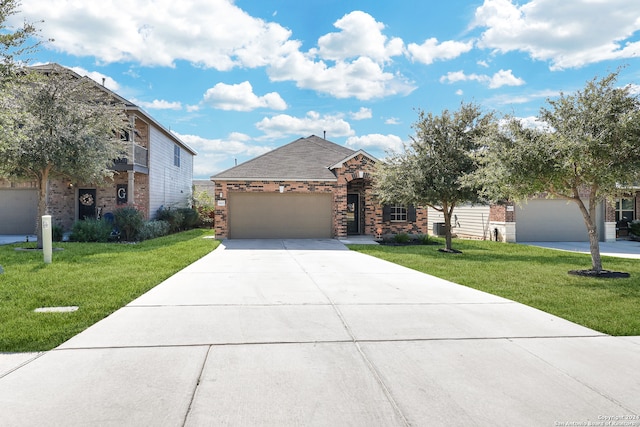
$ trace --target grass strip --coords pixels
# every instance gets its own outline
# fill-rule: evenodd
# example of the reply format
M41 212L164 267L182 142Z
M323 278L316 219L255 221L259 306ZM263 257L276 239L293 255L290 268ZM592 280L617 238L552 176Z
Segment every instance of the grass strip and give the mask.
M0 277L0 352L44 351L55 347L135 299L178 271L202 257L217 247L219 242L209 237L214 234L209 230L196 229L134 244L104 243L55 243L53 247L64 249L53 253L53 263L44 265L42 251L15 251L26 244L19 244L0 246L0 263L5 271ZM58 307L62 306L79 306L78 311L67 313L34 313L34 309L41 307Z

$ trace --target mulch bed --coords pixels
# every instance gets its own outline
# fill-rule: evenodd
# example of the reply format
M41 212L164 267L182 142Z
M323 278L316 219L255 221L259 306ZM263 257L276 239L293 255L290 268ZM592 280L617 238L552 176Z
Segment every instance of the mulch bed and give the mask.
M571 275L586 277L601 278L629 278L631 274L623 272L618 272L606 270L603 270L599 272L592 270L572 270L568 272Z

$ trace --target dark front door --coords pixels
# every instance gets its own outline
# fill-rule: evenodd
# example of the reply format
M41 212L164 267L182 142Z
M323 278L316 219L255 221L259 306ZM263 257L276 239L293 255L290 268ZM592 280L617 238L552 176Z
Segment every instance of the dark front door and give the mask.
M91 218L92 219L96 217L96 189L79 189L78 194L78 218L82 220Z
M359 223L359 210L360 212L359 203L359 194L347 194L347 234L360 234Z

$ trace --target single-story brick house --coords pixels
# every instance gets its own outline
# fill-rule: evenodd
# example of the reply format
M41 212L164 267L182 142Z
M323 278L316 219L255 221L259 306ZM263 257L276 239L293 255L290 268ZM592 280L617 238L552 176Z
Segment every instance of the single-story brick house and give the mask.
M76 220L95 217L130 203L143 211L147 219L152 219L160 206L171 207L188 206L191 194L193 174L193 160L196 152L142 109L136 105L97 83L93 82L98 90L103 91L124 105L129 120L133 125L134 132L123 132L123 138L130 142L126 158L115 159L113 167L114 177L99 183L76 182L65 178L50 178L47 187L49 212L53 218L53 222L68 231ZM36 183L31 181L17 181L0 178L0 234L34 234L37 214L38 193ZM79 79L89 79L57 64L46 64L30 68L43 72L65 72Z
M588 235L581 212L575 203L564 199L552 199L541 196L531 198L520 204L461 206L454 210L453 233L461 237L496 240L496 230L498 240L508 242L578 241L589 241ZM608 201L597 206L597 223L600 240L610 242L627 236L629 222L640 218L640 192L632 188L626 197ZM442 221L441 214L430 208L428 214L430 231L436 222Z
M397 234L403 232L410 234L427 234L427 209L411 206L383 206L377 203L372 192L372 173L378 160L362 150L355 151L313 135L306 138L302 138L211 177L215 184L215 230L217 238L345 238L349 235Z

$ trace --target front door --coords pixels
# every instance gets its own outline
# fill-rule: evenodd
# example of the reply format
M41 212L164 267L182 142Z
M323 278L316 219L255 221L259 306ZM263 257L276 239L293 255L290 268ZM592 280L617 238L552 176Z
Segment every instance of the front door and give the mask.
M78 189L78 219L82 220L87 219L94 219L96 216L96 189Z
M360 234L359 225L359 194L348 194L347 197L347 234Z

